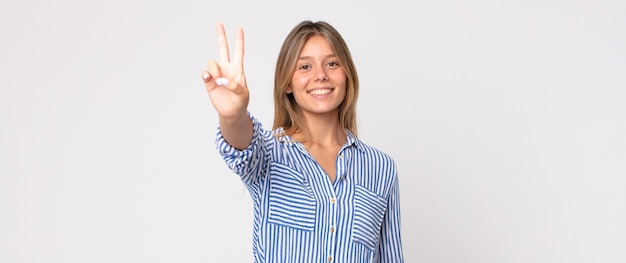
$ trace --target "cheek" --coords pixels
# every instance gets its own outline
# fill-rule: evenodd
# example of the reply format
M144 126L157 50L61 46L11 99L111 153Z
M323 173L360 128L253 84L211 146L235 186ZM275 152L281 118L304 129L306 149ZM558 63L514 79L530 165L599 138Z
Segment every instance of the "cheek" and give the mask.
M347 82L347 77L344 71L342 70L336 70L335 72L334 70L331 76L337 84L343 84L345 87L345 85Z
M302 85L306 84L309 80L309 76L305 75L297 75L296 77L295 75L293 79L292 77L292 82L296 84L297 85Z
M344 94L346 92L347 88L347 79L344 74L343 76L339 77L337 83L337 85L341 85L339 86L343 87Z
M293 90L298 90L304 88L302 87L306 87L306 85L308 82L308 77L304 76L295 76L291 78L290 85L289 87Z

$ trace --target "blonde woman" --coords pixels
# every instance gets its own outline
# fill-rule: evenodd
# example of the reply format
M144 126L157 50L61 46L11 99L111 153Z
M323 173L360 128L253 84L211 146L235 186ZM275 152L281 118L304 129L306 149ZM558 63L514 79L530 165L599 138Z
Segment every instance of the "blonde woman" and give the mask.
M323 21L303 21L292 29L284 41L276 65L274 91L275 114L273 128L267 130L248 110L249 94L243 68L244 46L244 29L238 28L232 61L223 25L217 24L218 46L221 61L210 60L202 76L212 104L219 116L216 146L229 168L239 176L249 191L254 205L253 250L255 262L288 262L292 263L327 262L404 262L402 249L398 176L395 162L389 155L362 142L357 136L356 108L359 86L358 75L349 50L342 36L329 24Z

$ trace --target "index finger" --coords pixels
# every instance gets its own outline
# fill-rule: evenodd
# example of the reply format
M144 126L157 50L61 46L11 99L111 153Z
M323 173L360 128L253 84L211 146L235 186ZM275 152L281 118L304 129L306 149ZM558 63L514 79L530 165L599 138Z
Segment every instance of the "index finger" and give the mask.
M243 67L244 49L244 32L242 27L238 27L237 33L236 36L235 48L234 57L234 62L239 66L241 71L243 71Z
M228 44L223 24L222 23L218 23L216 27L218 42L218 46L220 57L221 63L229 63L230 61Z

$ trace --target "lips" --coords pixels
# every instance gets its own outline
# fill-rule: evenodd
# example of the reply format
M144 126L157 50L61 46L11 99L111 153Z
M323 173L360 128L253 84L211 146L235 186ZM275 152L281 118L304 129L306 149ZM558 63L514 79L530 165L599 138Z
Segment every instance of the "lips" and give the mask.
M309 94L314 95L325 95L330 93L334 90L330 88L321 88L319 89L315 89L308 91Z

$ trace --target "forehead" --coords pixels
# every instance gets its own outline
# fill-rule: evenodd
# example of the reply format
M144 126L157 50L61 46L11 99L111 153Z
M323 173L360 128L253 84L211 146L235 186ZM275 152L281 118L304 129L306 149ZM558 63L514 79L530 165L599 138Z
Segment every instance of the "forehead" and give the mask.
M320 35L315 35L306 40L300 53L300 58L306 57L319 56L323 56L334 55L334 52L330 44L327 39Z

